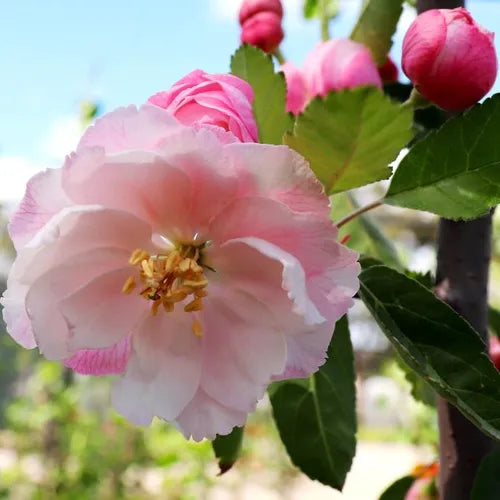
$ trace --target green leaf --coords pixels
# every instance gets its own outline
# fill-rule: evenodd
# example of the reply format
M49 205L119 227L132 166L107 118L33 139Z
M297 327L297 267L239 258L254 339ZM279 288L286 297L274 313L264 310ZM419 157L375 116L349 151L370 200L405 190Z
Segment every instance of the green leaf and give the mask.
M363 44L370 49L377 65L382 65L385 61L392 45L392 37L396 30L397 24L402 12L402 8L403 0L368 0L365 3L358 21L351 34L350 38L355 41Z
M470 325L450 307L439 299L428 289L416 281L385 266L373 266L360 273L360 296L379 325L405 362L437 392L455 406L480 429L496 439L500 439L500 374L490 360L484 343Z
M306 19L316 18L320 17L319 0L304 0L303 9L303 14ZM339 0L325 0L326 2L325 11L326 9L326 15L328 19L333 19L338 15L339 7Z
M481 104L476 105L469 111L448 121L437 131L430 134L415 145L401 162L392 180L384 202L389 204L431 212L450 219L469 219L478 217L500 202L500 143L497 138L500 127L500 93Z
M500 446L497 444L496 448L483 459L478 469L473 485L471 493L471 500L498 500L500 489Z
M282 440L293 463L311 478L337 489L342 489L347 473L350 469L356 446L355 434L356 430L354 360L346 315L337 323L332 341L329 346L327 362L317 372L307 379L297 379L278 383L270 395L275 420Z
M234 427L230 434L221 436L217 435L215 440L212 442L212 446L219 465L221 475L230 470L236 461L240 453L243 439L244 427Z
M307 107L303 114L298 116L292 133L285 134L284 142L304 156L309 162L313 171L324 185L327 193L332 194L368 184L388 177L392 174L388 163L395 159L410 138L412 115L410 110L401 108L374 87L362 87L337 93L331 92L325 99L315 98Z
M249 45L241 45L231 59L231 73L249 82L254 92L255 98L253 108L259 132L259 139L260 143L277 144L282 144L283 133L291 129L293 122L292 115L286 112L286 86L284 74L280 72L275 74L272 58L257 48Z
M405 500L406 494L414 483L415 479L413 476L404 476L393 483L385 490L379 498L379 500Z
M500 338L500 312L492 307L490 305L488 312L488 324L490 331L498 337Z

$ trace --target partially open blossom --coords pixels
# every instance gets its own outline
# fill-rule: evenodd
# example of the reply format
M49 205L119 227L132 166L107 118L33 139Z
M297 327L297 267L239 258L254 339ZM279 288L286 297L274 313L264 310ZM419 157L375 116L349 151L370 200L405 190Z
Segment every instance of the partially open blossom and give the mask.
M491 337L490 338L490 342L489 353L493 363L498 370L500 371L500 342L498 338L499 337L493 336Z
M308 93L305 79L301 70L292 62L287 62L282 65L280 69L285 75L287 87L287 96L286 109L294 114L300 113L305 108Z
M258 138L257 126L253 115L252 106L254 95L251 86L245 81L235 76L228 74L208 74L200 70L195 70L176 82L169 90L160 92L149 98L148 102L164 109L175 116L181 123L198 127L210 127L223 138L225 133L220 131L227 131L238 140L244 142L256 142ZM233 139L226 136L227 141Z
M423 96L445 110L458 111L465 109L484 97L494 84L497 72L497 59L493 42L494 34L486 30L476 23L469 12L463 8L454 9L436 9L427 11L418 16L407 32L404 39L402 64L404 72Z
M122 373L113 390L113 406L133 423L149 424L154 415L173 422L187 436L200 439L230 432L234 425L242 425L273 379L307 376L323 363L335 322L348 310L358 287L358 255L337 242L337 230L329 219L328 199L303 158L286 146L221 141L214 129L187 127L159 106L147 104L140 108L121 108L102 117L89 128L62 168L39 173L29 182L24 199L11 220L9 230L18 252L2 302L8 331L17 342L28 348L38 347L47 359L63 361L78 372L89 374Z
M392 83L398 81L398 69L393 60L388 56L384 64L378 67L378 71L381 78L384 83Z
M361 44L347 39L338 39L318 43L314 49L308 54L304 66L304 72L308 85L309 92L313 96L319 95L324 96L331 91L352 88L363 85L372 85L382 88L382 82L375 63L368 49Z
M283 16L283 8L280 0L243 0L239 13L239 19L240 25L244 24L246 20L258 13L263 12L271 12L277 15L281 20Z
M273 52L279 45L283 39L284 35L281 23L281 18L273 12L259 12L246 20L242 27L240 39L242 43L247 43L258 47L267 52Z

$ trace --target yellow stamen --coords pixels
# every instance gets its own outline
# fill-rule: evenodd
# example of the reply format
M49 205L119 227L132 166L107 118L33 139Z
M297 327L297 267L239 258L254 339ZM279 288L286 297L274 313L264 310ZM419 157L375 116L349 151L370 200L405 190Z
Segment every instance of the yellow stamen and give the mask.
M175 303L182 301L188 296L188 293L184 290L180 289L172 291L169 295L168 295L164 297L164 300L168 302Z
M135 279L133 276L129 276L125 282L122 289L122 293L126 294L130 294L136 287L136 284Z
M129 264L133 266L137 265L141 260L149 258L149 254L145 251L141 249L137 249L132 252L132 253L129 259Z
M198 281L188 280L184 280L183 282L184 286L186 286L194 289L198 289L203 288L208 284L208 280L204 279Z
M192 330L195 336L196 335L198 337L202 337L204 332L203 333L203 328L200 322L195 318L193 321L192 326Z
M163 306L165 311L168 312L172 312L174 309L174 303L165 301L163 301Z
M194 295L197 297L201 297L200 298L208 296L208 292L204 289L197 289L194 291Z
M148 278L153 278L153 268L151 264L148 260L142 260L141 262L141 266L144 273Z
M184 306L184 311L187 312L191 312L198 311L202 310L203 306L201 298L196 298Z
M151 306L151 311L153 316L156 316L157 313L159 308L162 303L162 301L160 300L156 300L155 302L154 300L152 307Z

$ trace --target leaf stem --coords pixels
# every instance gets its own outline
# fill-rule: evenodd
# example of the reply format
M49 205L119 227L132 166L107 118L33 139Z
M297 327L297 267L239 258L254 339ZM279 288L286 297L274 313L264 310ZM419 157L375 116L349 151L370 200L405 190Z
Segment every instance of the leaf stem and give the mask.
M283 65L286 61L286 60L283 54L279 48L276 48L273 53L274 56L280 65Z
M384 201L380 200L375 201L357 209L338 221L336 224L337 228L341 227L364 213L374 209L382 205Z
M330 39L329 24L329 20L327 10L327 0L319 0L319 10L321 26L321 37L323 41L327 41Z

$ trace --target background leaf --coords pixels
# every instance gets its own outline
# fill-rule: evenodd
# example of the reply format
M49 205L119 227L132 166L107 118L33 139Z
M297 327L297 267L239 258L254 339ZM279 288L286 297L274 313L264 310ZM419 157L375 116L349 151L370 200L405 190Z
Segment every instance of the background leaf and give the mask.
M500 489L500 445L497 444L495 449L482 460L475 478L471 494L471 500L498 500Z
M311 19L315 18L320 17L319 4L319 0L304 0L303 7L303 14L306 19ZM326 0L326 12L327 18L332 19L336 17L338 13L340 4L339 0Z
M347 319L347 315L337 322L333 338L328 350L328 359L320 369L308 379L296 379L278 383L270 394L274 417L282 440L293 463L311 478L340 490L342 489L347 473L350 469L356 445L355 385L354 360Z
M402 160L392 180L384 202L389 204L431 212L450 219L469 219L478 217L500 202L500 142L497 137L500 126L500 93L476 106L469 111L448 121L445 125L416 144Z
M498 337L500 338L500 312L490 306L488 310L488 324L490 331Z
M385 266L373 266L360 273L361 288L359 294L379 325L405 362L435 390L455 406L484 432L497 439L500 439L500 374L489 359L485 345L471 326L450 307L435 296L432 292L416 281Z
M283 134L292 127L293 121L292 115L286 112L286 85L283 73L275 73L272 58L257 48L249 45L241 45L231 59L231 73L247 81L252 86L255 96L253 108L259 132L259 139L260 143L277 144L282 144Z
M350 38L355 41L363 44L370 49L377 65L382 65L385 61L392 45L392 37L396 30L397 24L402 12L403 0L367 0L364 5L360 16L351 34Z
M317 176L324 185L328 195L368 184L388 177L392 174L388 163L395 159L400 151L410 139L411 133L412 114L410 110L401 108L374 87L362 87L357 89L328 94L325 99L315 98L307 107L303 114L298 116L292 133L285 134L284 142L304 156Z
M404 476L393 483L385 490L379 498L379 500L405 500L407 493L413 484L416 479L412 476Z
M212 446L216 457L217 457L220 470L220 474L223 474L232 468L240 453L243 439L244 429L243 427L234 427L230 434L221 436L217 435L216 439L212 442Z

